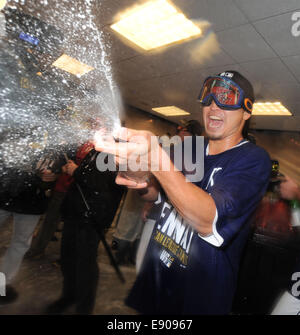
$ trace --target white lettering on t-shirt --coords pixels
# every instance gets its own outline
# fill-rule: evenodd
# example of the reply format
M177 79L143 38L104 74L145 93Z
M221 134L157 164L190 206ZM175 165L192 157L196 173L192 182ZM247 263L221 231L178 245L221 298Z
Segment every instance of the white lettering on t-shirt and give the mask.
M161 212L161 213L160 217L163 218L164 218L166 214L172 206L169 203L165 202L164 202ZM161 225L158 225L158 229L162 228L161 227Z
M222 170L222 167L217 167L219 168L214 168L209 178L209 180L205 189L206 189L210 186L214 186L214 179L213 179L215 174L220 170Z
M166 220L163 224L162 227L158 227L162 233L164 233L172 239L175 243L179 245L188 253L193 233L192 227L187 223L177 211L175 208L173 208Z

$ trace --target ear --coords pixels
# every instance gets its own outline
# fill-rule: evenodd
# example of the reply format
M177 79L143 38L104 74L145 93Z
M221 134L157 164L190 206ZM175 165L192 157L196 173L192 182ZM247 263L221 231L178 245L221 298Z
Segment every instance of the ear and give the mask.
M251 116L251 114L245 111L243 113L243 120L245 120L245 121L249 119Z

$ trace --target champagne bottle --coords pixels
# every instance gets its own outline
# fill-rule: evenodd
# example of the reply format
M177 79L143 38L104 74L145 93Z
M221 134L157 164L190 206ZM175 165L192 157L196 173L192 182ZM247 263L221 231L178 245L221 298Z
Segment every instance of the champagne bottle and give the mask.
M299 233L300 235L300 204L298 200L294 199L295 200L291 200L290 205L291 203L291 224L293 228L293 229L297 234Z

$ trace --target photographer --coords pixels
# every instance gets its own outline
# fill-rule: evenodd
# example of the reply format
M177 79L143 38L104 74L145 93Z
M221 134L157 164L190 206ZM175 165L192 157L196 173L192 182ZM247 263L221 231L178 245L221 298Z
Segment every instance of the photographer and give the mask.
M123 188L115 184L116 173L108 171L101 172L97 169L96 161L98 154L89 143L80 148L88 152L80 165L71 160L63 167L64 171L75 179L68 191L62 207L62 215L64 223L61 251L61 268L63 276L63 288L61 297L47 308L47 314L61 314L67 307L76 304L76 314L91 314L94 307L99 275L97 260L98 245L100 240L100 236L99 232L104 232L111 224L116 210L123 192ZM87 211L86 203L91 210Z
M63 154L58 154L57 160L53 170L58 174L57 180L53 189L45 217L41 225L36 237L33 239L31 247L24 257L29 258L41 257L45 255L45 250L48 244L54 236L56 230L59 222L61 218L61 207L68 190L70 186L73 181L73 177L62 171L62 166L65 165L65 158ZM78 165L82 160L88 151L86 153L82 150L77 152L75 159ZM68 151L69 156L73 157L76 150L72 148L67 150L66 148L64 149Z

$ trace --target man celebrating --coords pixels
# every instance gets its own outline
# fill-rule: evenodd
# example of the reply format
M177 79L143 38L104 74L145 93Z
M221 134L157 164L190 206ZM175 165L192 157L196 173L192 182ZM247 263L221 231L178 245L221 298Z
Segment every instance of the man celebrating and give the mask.
M203 154L204 166L204 175L201 181L191 183L187 181L183 173L174 168L173 162L169 162L171 167L170 171L166 171L161 167L170 159L162 147L150 139L153 134L143 131L128 130L120 132L120 139L129 143L104 143L96 146L98 150L114 153L117 161L130 160L134 153L141 149L142 142L131 140L140 136L147 140L148 146L140 151L145 158L152 173L151 182L139 184L119 174L115 182L139 190L145 200L154 201L157 219L141 270L127 300L128 305L145 314L226 314L230 312L234 294L240 257L249 232L249 218L266 190L271 169L270 159L266 152L243 138L242 133L246 121L250 118L254 100L253 88L249 81L236 71L228 71L206 79L200 93L199 100L203 107L203 121L207 138ZM150 157L160 157L159 162L153 162ZM192 148L194 155L197 148Z

